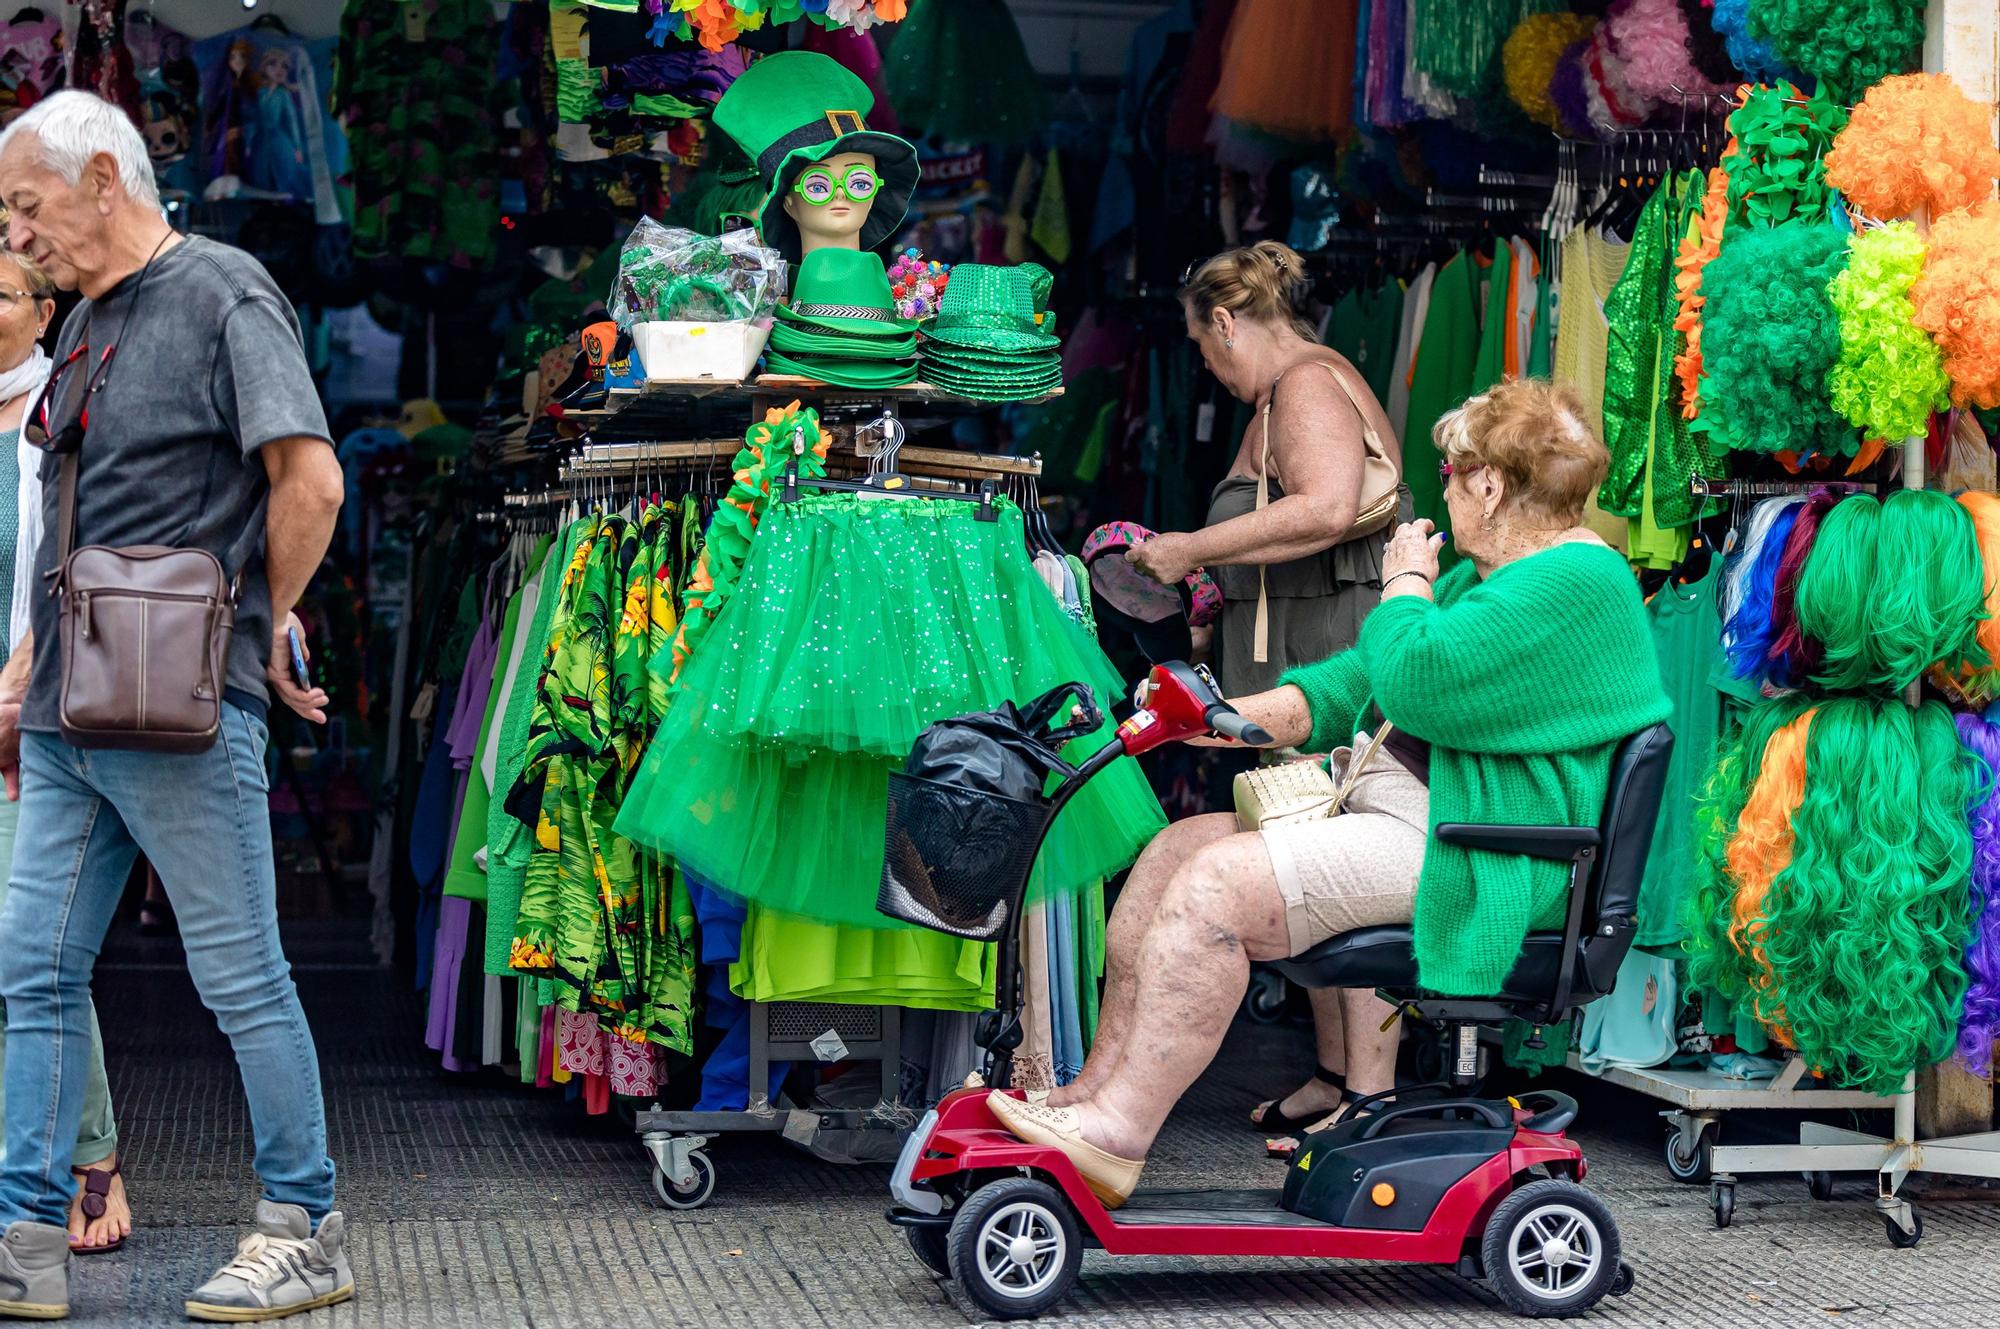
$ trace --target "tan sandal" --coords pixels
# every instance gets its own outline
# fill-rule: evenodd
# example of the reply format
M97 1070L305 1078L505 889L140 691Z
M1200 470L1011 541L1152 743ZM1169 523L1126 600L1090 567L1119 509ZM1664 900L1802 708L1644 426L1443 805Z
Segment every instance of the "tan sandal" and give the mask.
M997 1094L990 1097L987 1105L999 1121L1022 1140L1059 1149L1073 1163L1087 1186L1107 1209L1115 1210L1124 1204L1138 1184L1146 1160L1120 1158L1086 1141L1081 1135L1079 1111L1074 1107L1054 1108Z

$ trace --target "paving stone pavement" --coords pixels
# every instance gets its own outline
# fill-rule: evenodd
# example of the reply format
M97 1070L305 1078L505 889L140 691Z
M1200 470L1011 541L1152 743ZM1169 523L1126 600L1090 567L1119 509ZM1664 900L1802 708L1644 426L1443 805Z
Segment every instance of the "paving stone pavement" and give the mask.
M725 1139L712 1150L721 1180L705 1210L674 1214L653 1206L646 1160L629 1131L571 1105L488 1078L446 1075L421 1045L419 1008L403 977L339 961L340 948L292 946L320 1049L359 1291L356 1302L293 1321L310 1329L568 1329L772 1325L954 1328L980 1318L912 1259L900 1234L883 1223L886 1168L825 1165L769 1140ZM1704 1190L1673 1184L1662 1166L1656 1104L1565 1076L1586 1106L1581 1131L1593 1164L1589 1183L1613 1206L1639 1283L1629 1298L1605 1301L1590 1323L1655 1326L1992 1325L2000 1298L2000 1199L1959 1186L1922 1204L1927 1237L1916 1251L1891 1250L1869 1204L1870 1178L1843 1179L1833 1204L1813 1203L1798 1178L1743 1181L1733 1228L1714 1231ZM181 1299L227 1257L256 1197L248 1122L231 1057L168 946L113 950L96 980L139 1232L122 1252L75 1262L73 1323L94 1328L181 1324ZM1116 1260L1091 1252L1076 1298L1049 1319L1071 1326L1429 1326L1512 1322L1489 1294L1443 1270L1294 1261ZM1280 1174L1238 1119L1256 1097L1284 1092L1310 1062L1303 1028L1241 1026L1171 1123L1149 1167L1148 1184L1177 1187L1277 1185Z

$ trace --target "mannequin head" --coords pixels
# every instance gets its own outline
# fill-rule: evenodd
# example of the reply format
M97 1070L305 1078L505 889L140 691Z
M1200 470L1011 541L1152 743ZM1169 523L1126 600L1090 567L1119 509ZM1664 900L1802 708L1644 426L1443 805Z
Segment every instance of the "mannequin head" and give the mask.
M838 185L844 185L850 174L862 169L872 175L877 173L877 159L873 154L862 152L833 153L801 171L787 188L781 205L796 225L801 237L800 257L821 248L861 249L860 235L869 218L875 195L860 201L850 198L844 187L835 187L825 203L814 203L798 191L798 182L813 174L829 174Z

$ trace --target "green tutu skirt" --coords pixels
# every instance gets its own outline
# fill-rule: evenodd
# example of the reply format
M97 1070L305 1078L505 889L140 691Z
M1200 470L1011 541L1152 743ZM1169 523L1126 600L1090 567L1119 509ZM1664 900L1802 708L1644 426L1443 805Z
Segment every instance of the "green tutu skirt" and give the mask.
M1066 681L1086 682L1106 708L1124 692L1123 682L1096 644L1063 610L1028 561L1019 509L1002 499L997 522L980 522L972 503L859 499L842 495L771 504L754 541L738 588L689 664L618 816L617 833L681 861L689 870L763 909L816 922L874 930L908 927L877 913L888 780L924 728L938 720L1033 698ZM1030 879L1028 900L1079 891L1127 866L1166 822L1138 764L1123 759L1093 779L1054 823ZM1079 761L1111 739L1109 722L1096 733L1073 741L1065 755Z

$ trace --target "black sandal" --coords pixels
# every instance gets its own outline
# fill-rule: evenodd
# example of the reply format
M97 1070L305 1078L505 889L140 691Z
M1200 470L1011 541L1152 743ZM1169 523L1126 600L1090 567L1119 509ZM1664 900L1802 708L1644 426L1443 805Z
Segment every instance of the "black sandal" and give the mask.
M1288 1135L1322 1119L1338 1107L1314 1110L1298 1117L1287 1116L1280 1109L1282 1097L1258 1105L1249 1119L1250 1128L1268 1137ZM1349 1101L1343 1074L1316 1066L1313 1079L1318 1082L1328 1084L1340 1091L1342 1106Z
M108 1199L112 1181L122 1176L122 1160L108 1169L84 1168L72 1168L72 1174L82 1180L81 1207L87 1220L94 1222L103 1218L108 1211ZM72 1239L70 1246L71 1254L92 1255L109 1253L122 1247L126 1238L121 1236L107 1244L91 1246Z
M1376 1112L1384 1103L1393 1101L1389 1093L1370 1095L1358 1095L1343 1087L1339 1105L1311 1117L1302 1127L1284 1135L1268 1138L1266 1142L1266 1158L1290 1164L1296 1152L1296 1145L1287 1146L1282 1142L1288 1138L1301 1138L1318 1132L1305 1129L1336 1115L1337 1120L1319 1129L1328 1130L1352 1118L1358 1104L1364 1112Z

